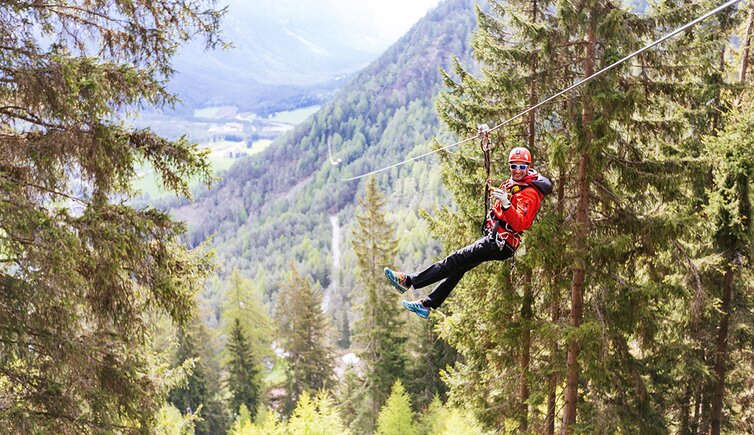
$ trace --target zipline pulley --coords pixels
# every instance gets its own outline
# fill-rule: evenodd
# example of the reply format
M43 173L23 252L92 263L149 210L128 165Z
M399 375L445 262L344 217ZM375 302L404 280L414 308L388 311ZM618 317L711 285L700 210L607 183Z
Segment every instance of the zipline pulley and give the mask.
M478 135L480 138L480 146L482 150L484 158L485 182L484 202L485 206L485 220L489 211L490 191L491 187L490 170L492 142L489 136L490 130L487 124L482 124L478 126Z

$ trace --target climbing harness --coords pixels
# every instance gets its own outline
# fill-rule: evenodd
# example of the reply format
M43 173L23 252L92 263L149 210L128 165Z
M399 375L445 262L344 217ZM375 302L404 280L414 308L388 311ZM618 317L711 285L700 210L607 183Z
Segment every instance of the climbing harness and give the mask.
M485 211L482 223L482 233L485 235L494 239L499 249L504 247L505 240L497 230L500 224L500 222L490 209L490 199L491 181L490 174L492 142L489 136L490 130L487 124L482 124L478 126L478 135L480 138L480 147L483 153L483 165L485 173L484 206Z
M515 249L520 245L520 233L517 231L508 223L499 219L493 210L489 210L485 207L485 221L483 225L483 232L485 236L493 238L500 249L502 249L506 243ZM509 179L501 186L510 197L527 188L532 188L536 190L542 198L552 193L553 189L551 180L531 169L530 169L527 176L521 181L517 181ZM499 231L501 225L503 225L502 231Z
M484 195L485 215L486 217L489 210L490 194L490 168L492 143L489 134L490 130L487 124L482 124L478 126L478 134L481 138L480 142L480 146L483 153L484 159L483 163L485 172L485 188Z

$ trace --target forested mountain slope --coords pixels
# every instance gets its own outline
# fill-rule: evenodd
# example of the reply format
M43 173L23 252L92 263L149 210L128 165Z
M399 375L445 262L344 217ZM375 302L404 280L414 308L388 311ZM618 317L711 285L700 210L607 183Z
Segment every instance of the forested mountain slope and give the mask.
M330 261L332 227L328 215L338 215L341 222L349 222L353 213L353 205L364 180L347 182L342 179L387 165L427 150L431 139L442 135L433 102L440 89L440 68L450 69L454 55L466 64L472 64L470 42L475 26L474 6L471 0L450 0L435 8L375 62L358 74L336 97L309 120L281 138L264 153L239 162L211 190L198 194L195 203L175 205L171 213L189 223L191 244L196 245L211 235L224 273L236 267L253 277L264 267L266 281L274 284L278 275L293 261L327 288L333 279ZM417 263L437 253L438 245L415 240L422 237L421 222L415 215L417 208L430 208L445 201L437 168L431 158L390 171L378 177L389 198L390 209L406 210L406 216L396 216L400 230L416 232L408 236L402 250L409 262ZM328 140L332 147L333 158L343 160L339 166L331 165L328 154ZM347 282L351 279L347 273L337 280ZM412 240L421 247L418 251L410 246Z
M175 60L176 75L170 80L169 89L179 95L183 104L179 105L178 111L189 115L196 108L217 105L235 105L242 111L252 111L261 115L323 101L342 85L343 77L351 75L375 59L378 53L353 34L355 24L338 15L339 9L326 0L299 2L290 0L271 2L256 0L234 0L229 2L227 14L224 18L223 34L226 41L232 41L233 47L226 50L206 51L200 42L190 43L180 49ZM377 35L374 26L360 20L364 38Z

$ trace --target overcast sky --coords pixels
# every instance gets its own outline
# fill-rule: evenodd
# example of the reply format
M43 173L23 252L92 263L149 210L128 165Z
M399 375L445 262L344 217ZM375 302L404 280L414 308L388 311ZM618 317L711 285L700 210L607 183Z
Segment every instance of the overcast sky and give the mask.
M363 0L367 2L373 14L379 32L386 37L396 40L410 29L412 25L424 16L428 11L439 3L439 0Z
M356 33L361 33L362 37L370 38L374 44L380 51L396 41L402 36L432 8L442 0L325 0L333 8L330 12L351 23L356 29ZM300 0L301 2L311 1L313 5L324 0ZM363 32L357 30L362 28Z

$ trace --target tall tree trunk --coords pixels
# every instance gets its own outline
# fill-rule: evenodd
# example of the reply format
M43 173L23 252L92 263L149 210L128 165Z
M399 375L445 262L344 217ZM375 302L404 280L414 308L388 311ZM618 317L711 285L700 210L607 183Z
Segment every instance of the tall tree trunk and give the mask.
M733 273L732 258L726 266L721 307L722 316L716 341L715 370L716 381L711 405L710 426L710 435L720 435L724 394L725 377L727 370L726 363L728 355L727 350L729 325L730 321L731 299L733 284Z
M583 252L586 248L586 239L588 220L588 197L589 185L588 176L589 156L582 155L579 166L579 199L576 214L575 246L578 253L574 261L571 289L571 323L574 328L578 328L581 324L583 315L583 296L586 271ZM563 433L570 433L570 426L576 422L576 408L578 397L579 369L578 357L580 350L580 344L578 340L572 338L569 343L567 358L567 381L565 391L565 400L563 422Z
M738 242L735 238L729 242L732 248L727 257L722 295L722 303L720 308L722 315L718 329L718 333L716 341L715 368L715 376L716 380L712 397L710 416L710 435L717 435L721 433L722 418L725 390L725 378L727 373L728 343L731 314L731 303L733 290L734 268L734 262L738 252ZM754 2L750 6L748 24L745 37L739 81L743 84L746 77L751 36L754 25ZM742 220L747 223L749 217L748 206L749 197L748 188L748 179L733 179L733 183L744 186L740 190L742 194L740 200L742 205L740 212Z
M579 163L577 187L576 229L574 234L575 254L574 263L572 268L571 301L571 322L573 327L577 328L581 325L583 314L583 307L584 287L586 272L585 255L587 247L586 242L589 223L590 185L589 174L590 158L589 151L591 147L592 137L591 125L593 118L593 107L591 99L591 93L587 87L583 94L582 121L584 132L584 144ZM570 339L567 357L567 381L565 391L565 400L562 431L567 434L571 432L571 427L576 421L577 403L578 399L579 369L578 357L580 350L580 342L576 339ZM587 26L587 33L586 56L584 62L584 76L588 77L594 73L594 66L596 39L594 24L595 16L590 16Z
M525 432L528 430L528 409L529 389L528 378L530 361L531 343L531 334L530 325L533 314L532 275L532 270L527 270L525 275L524 284L524 293L521 312L521 318L523 326L520 364L521 370L521 376L519 390L519 432ZM536 80L534 76L537 70L537 54L535 53L532 58L530 70L532 74L532 79L530 83L529 102L530 106L536 105L537 101ZM527 141L530 153L535 144L535 112L531 111L528 115L528 122ZM537 0L532 0L532 22L536 24L537 16Z
M703 396L702 391L703 387L697 387L697 391L695 395L694 406L694 415L690 430L690 433L695 435L699 433L701 414Z
M715 93L714 106L717 110L712 113L712 134L717 135L718 130L721 126L723 116L720 109L722 89L724 83L724 79L726 50L727 47L724 43L720 52L718 76L714 76L713 80L717 81L718 86ZM710 177L714 176L711 172Z
M529 389L528 380L531 346L531 337L530 324L532 317L532 307L533 303L532 288L532 272L527 270L524 279L524 293L521 313L521 317L523 328L521 339L521 354L520 359L521 377L519 387L519 432L525 432L528 430L528 407Z
M754 2L750 2L749 9L748 26L744 37L742 58L741 67L739 78L739 82L744 83L746 79L747 72L749 60L749 55L751 43L752 35L754 32Z
M704 386L702 392L701 407L700 428L698 433L703 434L708 434L710 427L710 392L708 386Z
M545 431L547 435L554 435L555 431L556 405L556 391L559 377L555 369L557 361L559 357L559 348L557 338L553 340L551 360L552 372L549 379L547 405L547 412L545 422ZM555 294L553 299L552 306L552 323L554 324L558 322L560 316L559 301L559 294Z
M532 106L536 105L537 101L537 83L535 74L536 74L538 66L538 56L535 52L531 61L530 70L532 77L530 84L529 101L529 105ZM530 150L535 144L535 111L530 111L528 114L528 126L527 139ZM537 23L537 0L532 0L532 23Z
M691 402L692 388L690 384L687 384L683 397L681 400L679 412L680 417L679 435L691 435L690 426L690 408Z
M556 405L556 395L559 375L556 369L560 354L557 336L553 340L551 346L551 359L550 364L552 372L548 384L547 411L545 421L545 431L546 435L555 435ZM564 218L565 185L564 174L566 173L565 169L561 167L559 173L561 177L561 181L557 185L557 200L556 211L559 222L563 222ZM553 279L553 292L551 306L551 321L553 325L558 324L560 317L560 299L559 284L556 279Z

